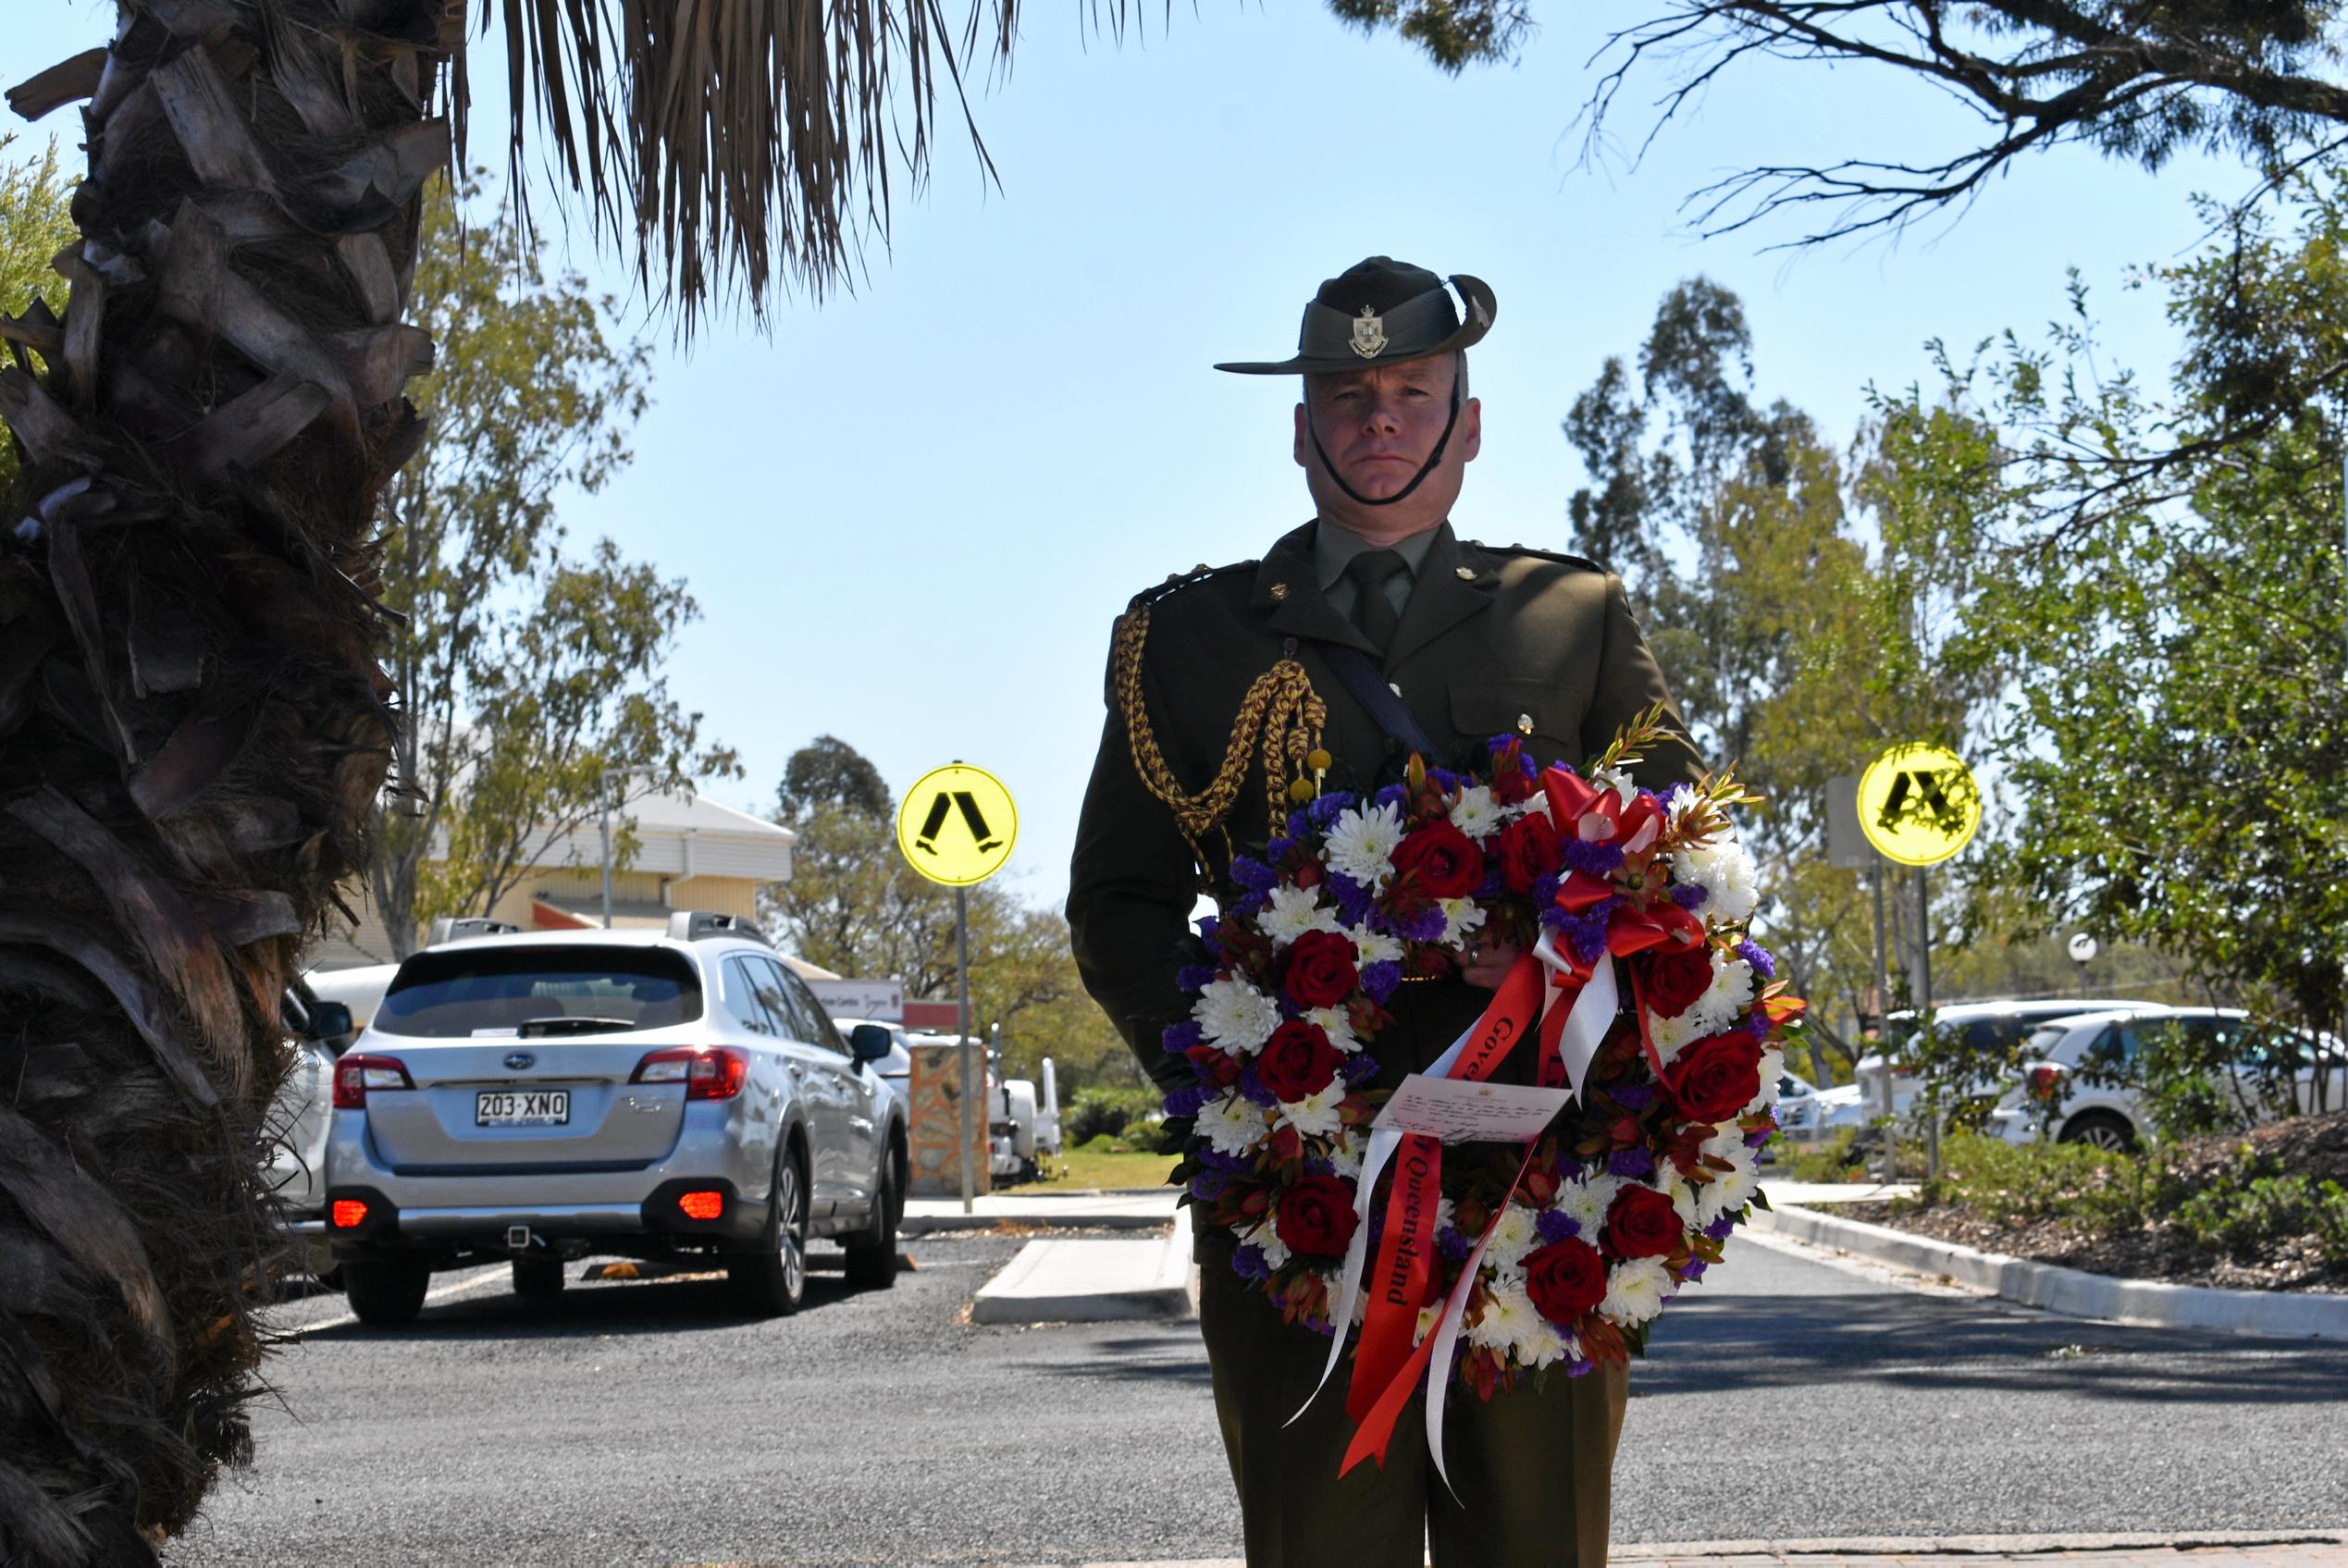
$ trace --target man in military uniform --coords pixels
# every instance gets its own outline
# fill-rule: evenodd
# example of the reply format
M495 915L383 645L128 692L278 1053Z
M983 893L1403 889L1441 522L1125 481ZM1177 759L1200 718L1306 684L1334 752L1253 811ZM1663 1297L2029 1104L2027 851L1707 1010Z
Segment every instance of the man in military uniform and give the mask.
M1116 629L1106 727L1080 821L1068 909L1080 971L1154 1080L1169 1090L1192 1083L1187 1064L1161 1049L1161 1031L1188 1013L1173 979L1190 911L1203 888L1228 901L1230 854L1265 842L1316 748L1329 753L1328 785L1366 791L1395 775L1407 748L1439 762L1464 763L1495 734L1518 733L1537 763L1581 764L1668 692L1615 576L1580 558L1460 540L1447 521L1480 443L1480 406L1468 393L1465 352L1491 328L1497 303L1480 279L1452 277L1464 314L1434 273L1375 256L1324 283L1305 310L1297 354L1282 362L1220 364L1237 374L1303 376L1293 441L1317 514L1255 561L1178 578L1136 599ZM1418 1568L1423 1533L1440 1568L1592 1568L1604 1562L1612 1467L1628 1380L1620 1369L1449 1404L1445 1451L1456 1501L1427 1463L1419 1402L1403 1414L1385 1463L1337 1474L1351 1432L1340 1377L1290 1426L1320 1376L1328 1341L1279 1315L1231 1266L1231 1238L1202 1233L1200 1315L1253 1568ZM1458 978L1404 986L1375 1048L1389 1083L1432 1060L1477 1013L1517 954L1481 951ZM1650 787L1701 771L1681 729L1633 770ZM1533 1064L1512 1057L1501 1076L1526 1079Z

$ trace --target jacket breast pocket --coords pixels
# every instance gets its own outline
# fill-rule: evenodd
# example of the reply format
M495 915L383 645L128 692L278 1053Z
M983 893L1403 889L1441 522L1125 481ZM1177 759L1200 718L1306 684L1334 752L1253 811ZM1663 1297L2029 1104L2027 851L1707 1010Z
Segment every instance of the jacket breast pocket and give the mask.
M1558 761L1578 770L1584 760L1579 737L1579 713L1566 711L1574 705L1551 684L1534 681L1495 679L1454 682L1448 692L1452 726L1465 743L1477 746L1500 735L1520 735L1537 765L1544 768Z

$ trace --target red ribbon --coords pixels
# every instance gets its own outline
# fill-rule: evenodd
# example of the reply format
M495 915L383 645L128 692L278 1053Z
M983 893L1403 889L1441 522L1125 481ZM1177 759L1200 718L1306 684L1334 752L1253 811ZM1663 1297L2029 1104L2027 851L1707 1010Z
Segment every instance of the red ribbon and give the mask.
M1413 1352L1412 1340L1432 1275L1432 1238L1440 1199L1441 1141L1430 1136L1412 1133L1400 1145L1370 1284L1367 1310L1356 1349L1346 1412L1359 1424L1354 1446L1382 1464L1394 1421L1425 1364L1425 1355ZM1489 1077L1520 1040L1532 1031L1541 1007L1543 967L1528 954L1519 958L1480 1016L1446 1077L1478 1082ZM1345 1469L1358 1457L1350 1450Z

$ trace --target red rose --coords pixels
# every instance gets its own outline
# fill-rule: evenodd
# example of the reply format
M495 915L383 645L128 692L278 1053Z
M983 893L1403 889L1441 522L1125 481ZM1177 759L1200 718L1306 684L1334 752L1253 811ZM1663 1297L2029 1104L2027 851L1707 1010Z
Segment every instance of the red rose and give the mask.
M1539 878L1559 872L1563 861L1558 832L1546 816L1536 811L1520 818L1502 831L1497 848L1507 887L1519 895L1529 895Z
M1257 1070L1262 1082L1282 1102L1295 1103L1327 1087L1336 1077L1342 1059L1320 1027L1300 1020L1288 1020L1276 1030L1258 1056Z
M1471 895L1483 879L1482 856L1471 839L1447 820L1437 820L1407 834L1389 858L1400 875L1414 878L1417 892L1429 898L1457 898Z
M1660 1017L1679 1018L1710 989L1713 975L1709 946L1699 945L1687 949L1645 957L1643 995L1647 1006Z
M1600 1240L1606 1252L1620 1259L1668 1256L1682 1244L1685 1233L1682 1221L1671 1200L1661 1191L1641 1185L1624 1188L1611 1204Z
M1218 1089L1226 1088L1236 1081L1242 1071L1241 1063L1230 1054L1217 1046L1203 1044L1188 1048L1183 1054L1193 1066L1202 1082L1210 1088Z
M1527 1293L1536 1308L1553 1323L1568 1327L1600 1305L1607 1291L1606 1266L1599 1252L1582 1240L1567 1239L1542 1247L1525 1257Z
M1352 994L1357 985L1356 949L1351 938L1330 932L1310 930L1291 945L1284 991L1297 1006L1306 1008L1339 1006Z
M1307 1175L1279 1198L1274 1223L1275 1235L1294 1253L1315 1256L1338 1256L1345 1253L1357 1223L1353 1193L1340 1178L1328 1175Z
M1697 1042L1682 1050L1664 1071L1663 1087L1682 1117L1689 1121L1718 1124L1736 1117L1760 1091L1761 1043L1747 1031L1740 1028Z

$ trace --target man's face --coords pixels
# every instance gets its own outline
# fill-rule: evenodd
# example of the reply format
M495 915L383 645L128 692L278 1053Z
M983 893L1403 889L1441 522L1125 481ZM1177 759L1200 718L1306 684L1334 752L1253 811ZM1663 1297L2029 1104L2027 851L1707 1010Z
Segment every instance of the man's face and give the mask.
M1451 418L1451 396L1459 364L1455 355L1445 354L1358 371L1306 377L1305 400L1296 413L1295 452L1324 515L1374 517L1380 526L1400 525L1405 533L1441 521L1458 496L1464 464L1475 456L1480 444L1480 408L1474 399L1465 401L1443 460L1409 498L1390 507L1358 508L1327 478L1311 439L1316 431L1329 465L1353 491L1372 501L1385 501L1408 487L1434 450Z

